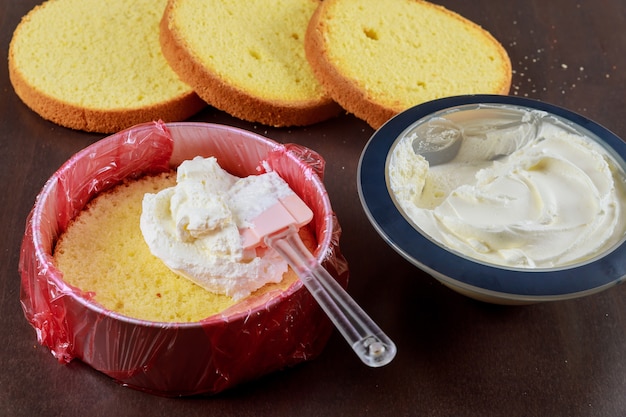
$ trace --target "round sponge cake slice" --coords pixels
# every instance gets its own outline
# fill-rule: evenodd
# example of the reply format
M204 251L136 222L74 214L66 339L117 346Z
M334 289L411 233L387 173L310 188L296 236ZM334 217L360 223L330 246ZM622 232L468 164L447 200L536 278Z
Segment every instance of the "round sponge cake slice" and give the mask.
M170 0L161 23L161 44L163 53L170 64L183 80L192 86L199 96L213 106L241 119L276 126L301 126L319 122L339 114L341 109L327 94L316 78L306 59L304 49L304 36L310 18L320 2L316 0Z
M15 91L25 104L44 118L69 128L105 133L115 132L138 123L159 119L166 121L182 120L194 114L206 105L189 86L180 80L162 55L159 42L159 23L167 0L108 1L94 0L50 0L32 9L22 20L15 30L9 49L9 75Z
M306 55L316 75L333 98L347 110L376 128L398 113L420 103L447 96L478 93L507 94L511 83L511 63L506 51L496 39L478 25L443 7L419 0L325 0L313 15L306 33L305 45Z
M107 309L132 318L157 322L196 322L216 314L229 314L248 309L256 303L267 303L267 297L277 296L299 279L291 268L284 273L282 282L266 284L244 299L237 301L228 296L211 292L171 271L161 260L152 254L142 235L139 224L144 194L157 192L165 188L177 185L175 172L166 172L161 174L126 181L96 196L70 224L56 243L53 256L56 267L63 273L64 281L88 295L90 299ZM300 229L299 235L309 250L314 250L317 244L313 230L307 226Z

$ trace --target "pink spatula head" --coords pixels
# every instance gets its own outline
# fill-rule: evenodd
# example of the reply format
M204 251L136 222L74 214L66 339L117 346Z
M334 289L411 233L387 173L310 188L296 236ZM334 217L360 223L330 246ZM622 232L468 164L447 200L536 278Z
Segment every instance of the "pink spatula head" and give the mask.
M241 230L242 243L244 250L254 248L264 243L264 237L288 228L292 225L298 229L311 221L313 217L313 211L301 200L297 194L294 193L281 199L271 207L252 220L252 226Z
M251 226L241 231L244 250L251 250L258 246L265 245L275 250L287 261L316 300L362 361L368 366L378 367L388 364L396 354L396 346L349 295L319 263L315 257L310 253L298 235L298 229L311 221L313 217L312 210L294 193L283 198L252 220Z

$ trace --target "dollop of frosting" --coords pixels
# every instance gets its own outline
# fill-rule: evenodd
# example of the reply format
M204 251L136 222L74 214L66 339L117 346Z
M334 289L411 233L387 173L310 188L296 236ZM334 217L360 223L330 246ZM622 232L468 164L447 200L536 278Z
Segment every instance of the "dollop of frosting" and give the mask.
M197 157L181 164L177 170L177 185L153 194L144 194L140 226L143 236L153 255L159 258L174 272L191 280L209 291L230 296L237 300L247 296L257 289L270 282L280 282L288 267L286 262L272 249L264 250L261 257L243 250L240 229L251 226L252 220L279 200L293 192L285 181L275 171L238 179L221 168L214 157L205 158Z
M388 164L389 185L397 203L414 225L443 246L481 261L504 266L524 268L547 268L568 265L588 260L610 248L623 238L626 228L623 211L625 196L623 173L604 148L592 139L558 123L541 121L536 135L516 144L516 148L495 157L489 151L479 158L480 149L490 150L504 138L495 130L486 135L465 138L456 156L451 161L431 167L426 159L414 151L414 136L408 135L399 141L392 153Z

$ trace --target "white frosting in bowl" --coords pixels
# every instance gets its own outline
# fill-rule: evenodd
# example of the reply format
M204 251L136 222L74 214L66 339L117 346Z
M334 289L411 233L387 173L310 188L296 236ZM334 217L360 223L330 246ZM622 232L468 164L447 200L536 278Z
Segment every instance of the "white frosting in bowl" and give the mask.
M622 171L604 147L590 138L539 112L521 114L519 123L508 124L506 129L478 128L475 120L457 120L457 128L463 132L461 145L452 159L431 166L426 158L415 151L420 148L418 134L410 132L402 136L392 151L388 164L389 187L399 207L416 227L443 246L483 262L515 268L548 268L569 265L592 259L613 247L623 238L626 228L623 210L626 196Z

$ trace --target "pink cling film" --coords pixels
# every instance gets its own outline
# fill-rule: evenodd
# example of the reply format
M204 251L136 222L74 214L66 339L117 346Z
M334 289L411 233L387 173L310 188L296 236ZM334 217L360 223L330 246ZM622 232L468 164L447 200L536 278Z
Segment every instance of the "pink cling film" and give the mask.
M348 265L339 248L341 230L322 182L324 159L313 151L299 145L283 145L245 130L207 123L168 123L155 122L139 125L110 136L84 149L69 159L44 185L27 220L19 266L21 277L21 302L25 316L35 330L38 342L49 349L62 364L78 359L129 387L164 396L175 396L217 393L240 383L318 356L323 349L333 329L332 324L299 280L287 289L245 299L219 314L194 323L160 323L133 319L104 308L90 299L92 295L64 283L61 271L55 268L52 255L55 242L70 222L96 194L129 178L168 170L195 156L215 156L222 167L234 175L243 176L275 170L306 203L314 213L313 224L318 244L314 255L344 288L348 283Z

